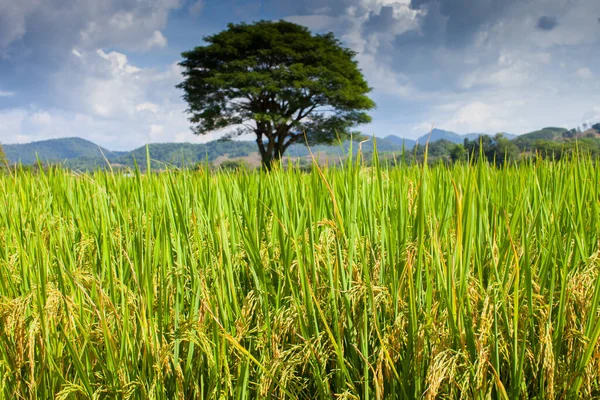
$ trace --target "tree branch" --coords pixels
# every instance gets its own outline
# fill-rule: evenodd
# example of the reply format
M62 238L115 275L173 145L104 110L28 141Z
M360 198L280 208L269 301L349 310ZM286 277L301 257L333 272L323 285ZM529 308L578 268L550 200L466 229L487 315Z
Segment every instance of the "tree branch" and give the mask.
M282 155L287 150L290 145L296 142L298 142L296 141L304 135L302 134L291 134L289 139L288 142L283 145L281 151Z

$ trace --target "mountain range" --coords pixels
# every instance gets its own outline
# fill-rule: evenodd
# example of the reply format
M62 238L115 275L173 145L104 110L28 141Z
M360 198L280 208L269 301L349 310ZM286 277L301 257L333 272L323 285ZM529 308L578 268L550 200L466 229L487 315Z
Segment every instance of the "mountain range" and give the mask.
M68 167L82 170L106 167L108 161L114 167L133 167L136 162L145 170L146 146L130 151L111 151L84 139L74 137L72 138L54 139L23 144L7 144L3 146L8 160L12 163L20 163L26 165L34 164L39 160L44 163L62 163ZM209 162L217 165L227 160L236 159L244 159L251 164L257 164L259 160L255 143L250 141L217 140L203 144L179 143L156 143L147 145L151 158L158 166L163 165L188 166L203 162ZM435 129L415 140L393 135L376 139L377 150L381 152L399 152L413 149L416 144L423 145L428 141L433 143L441 140L456 144L463 143L465 139L474 140L485 134L477 133L463 135L440 129ZM545 128L540 130L519 136L503 133L506 138L510 139L522 149L526 150L528 145L539 139L559 141L568 130L561 128ZM311 147L312 153L331 158L339 158L348 154L351 144L347 142L340 145L320 145ZM289 148L285 155L294 158L304 158L310 155L309 150L304 145L296 144ZM361 144L363 152L370 152L373 148L373 140ZM353 148L354 153L358 147L355 142Z
M450 131L439 129L434 129L429 133L425 134L415 140L407 139L393 135L388 136L384 138L390 142L401 146L403 142L407 148L412 148L417 143L422 144L423 145L429 141L431 143L441 140L445 140L457 144L462 144L465 139L474 140L481 136L489 135L485 133L473 133L461 135ZM517 135L506 133L501 133L509 139L513 139L517 137Z

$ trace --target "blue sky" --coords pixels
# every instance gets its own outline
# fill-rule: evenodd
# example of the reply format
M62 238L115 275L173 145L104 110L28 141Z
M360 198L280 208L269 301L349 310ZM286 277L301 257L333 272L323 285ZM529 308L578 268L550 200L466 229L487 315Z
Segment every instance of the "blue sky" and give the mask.
M151 142L202 142L219 137L219 131L202 137L191 134L180 91L173 87L183 79L178 65L181 52L202 44L203 36L223 30L228 22L250 22L262 19L285 19L305 25L317 32L332 31L358 53L359 64L373 89L372 96L377 104L372 124L360 128L364 133L385 136L391 134L413 138L429 130L432 125L460 133L505 131L520 134L546 126L572 127L600 120L600 0L201 0L0 0L0 143L19 143L61 137L79 136L114 150L130 149Z

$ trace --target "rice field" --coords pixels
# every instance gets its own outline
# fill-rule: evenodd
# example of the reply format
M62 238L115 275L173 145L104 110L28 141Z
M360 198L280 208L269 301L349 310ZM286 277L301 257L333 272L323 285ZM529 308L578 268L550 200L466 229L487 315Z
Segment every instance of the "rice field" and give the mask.
M482 161L474 165L393 167L375 164L367 169L357 158L338 168L316 168L307 173L294 168L248 172L176 171L128 175L106 172L78 174L58 169L0 174L0 398L5 399L384 399L551 399L600 398L600 168L584 155L578 159L553 163L542 159L498 169Z

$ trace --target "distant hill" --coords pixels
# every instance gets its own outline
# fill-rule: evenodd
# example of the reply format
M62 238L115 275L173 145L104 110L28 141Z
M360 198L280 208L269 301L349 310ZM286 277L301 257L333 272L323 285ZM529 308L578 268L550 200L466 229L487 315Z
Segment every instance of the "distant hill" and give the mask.
M107 167L105 156L113 167L133 167L136 161L142 170L146 168L146 146L126 152L110 151L82 138L65 138L22 144L10 144L4 145L6 156L11 163L34 164L37 156L43 163L61 163L67 167L84 170ZM224 161L235 159L245 159L255 166L259 159L255 141L238 141L218 140L202 144L180 143L156 143L148 145L153 164L157 169L168 165L188 167L206 161L217 165ZM589 141L600 140L600 133L593 129L583 132L550 127L518 136L504 133L503 135L514 142L523 152L535 148L536 141L543 140L558 143L581 138ZM354 155L360 146L365 154L373 152L374 140L371 138L362 144L346 142L341 144L312 146L310 151L321 160L338 160L348 155L351 145ZM454 132L438 129L431 131L430 145L436 142L437 146L430 146L430 154L436 153L440 157L449 154L453 144L462 144L466 138L473 140L484 134L476 133L461 135ZM424 145L429 138L429 133L414 140L392 135L382 138L376 138L377 148L380 153L400 153L403 148L408 151L413 150L416 143ZM285 157L308 160L311 152L302 144L294 144L286 152Z
M428 133L418 138L417 141L420 144L425 144L429 138L430 142L434 142L440 140L446 140L452 143L458 144L462 144L465 138L470 140L474 140L482 136L495 136L485 133L471 133L462 135L454 132L438 129L433 129L431 132L431 139ZM509 139L513 139L518 136L513 134L503 132L502 134Z
M41 162L51 161L55 162L69 160L77 158L87 158L92 159L99 158L103 160L102 152L109 159L115 158L125 153L109 151L87 140L74 137L75 138L54 139L23 144L7 144L3 146L7 159L14 163L31 164L36 163L38 156Z
M106 158L112 165L134 167L134 159L145 167L146 155L146 146L127 152L111 151L101 147L87 140L79 138L62 138L35 142L24 144L7 144L3 145L8 160L13 164L20 163L25 165L34 164L39 160L45 163L64 163L67 167L86 169L106 166ZM229 141L214 141L206 144L174 143L149 144L151 158L159 163L164 163L174 165L197 163L205 160L212 161L220 156L227 155L231 158L244 157L257 150L255 142Z
M534 139L553 140L560 136L568 130L564 128L551 127L547 127L542 129L521 135L520 138L521 139L529 140Z
M136 161L142 170L146 168L146 145L128 152L120 152L112 151L102 148L91 142L80 138L63 138L23 144L3 145L8 159L12 163L19 163L27 165L36 163L36 154L43 163L62 163L68 167L82 170L107 167L105 157L113 167L133 167ZM218 163L220 159L232 159L249 157L257 153L256 143L252 141L236 141L218 140L202 144L180 143L156 143L148 145L151 158L159 168L167 164L177 166L189 166L205 161ZM340 145L320 145L311 147L313 154L337 158L347 156L351 144L347 142ZM402 150L402 145L385 138L377 138L377 149L382 152L398 152ZM306 146L299 144L295 144L290 147L285 155L294 158L308 157L310 153ZM374 143L372 139L362 144L362 152L372 152ZM414 147L414 141L407 140L406 150ZM353 154L358 151L359 143L353 142Z
M404 145L406 149L410 149L415 147L416 141L412 139L407 139L405 138L392 135L390 135L383 138L393 144L400 146Z
M429 140L430 143L435 142L439 140L446 140L453 143L463 143L465 136L457 134L457 133L449 131L438 129L432 129L431 134L427 133L417 139L417 143L424 145Z
M162 163L178 166L194 164L205 161L213 162L216 158L227 155L230 158L238 158L247 156L257 151L256 142L242 141L212 141L205 144L175 143L167 143L149 144L148 147L152 160ZM146 161L146 146L143 146L119 157L114 161L121 165L130 166L134 166L134 158L144 169Z
M431 132L431 138L430 133L426 133L415 140L392 135L385 137L384 139L391 143L401 146L404 141L406 149L414 148L415 144L425 145L429 139L430 144L440 140L444 140L456 144L460 144L464 143L464 139L474 140L481 136L495 136L485 133L471 133L462 135L454 132L435 128ZM502 132L502 134L507 138L512 140L518 136L516 135Z
M586 137L590 137L595 138L600 136L595 130L591 129L584 132L579 132L562 128L547 127L536 131L530 132L520 136L514 140L515 144L522 150L529 150L533 148L536 142L542 140L552 142L564 142L576 139L580 139Z

